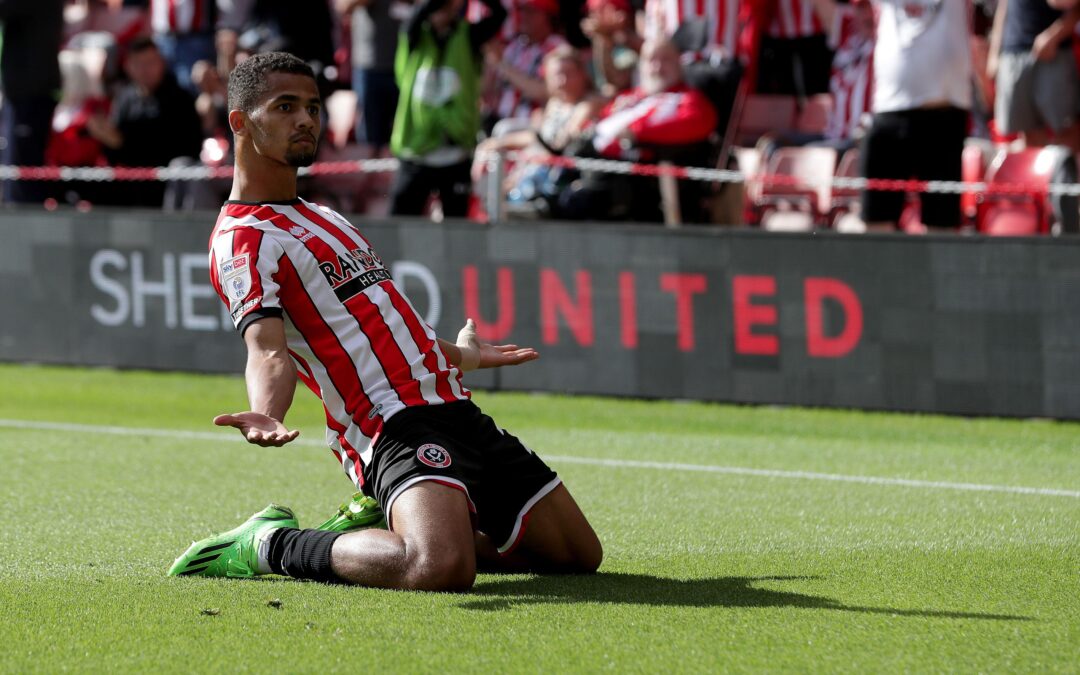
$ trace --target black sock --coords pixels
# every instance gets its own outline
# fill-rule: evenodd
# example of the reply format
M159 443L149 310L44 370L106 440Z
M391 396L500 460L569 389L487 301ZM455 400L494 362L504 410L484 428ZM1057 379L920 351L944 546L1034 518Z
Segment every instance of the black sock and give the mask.
M271 534L267 549L267 562L273 572L286 575L298 579L307 579L327 583L338 583L342 581L331 569L331 552L334 542L343 533L310 529L280 528Z

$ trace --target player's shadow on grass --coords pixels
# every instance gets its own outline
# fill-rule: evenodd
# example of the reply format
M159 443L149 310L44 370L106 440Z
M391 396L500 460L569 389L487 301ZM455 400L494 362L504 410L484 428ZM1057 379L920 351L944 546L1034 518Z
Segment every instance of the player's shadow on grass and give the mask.
M722 577L709 579L681 580L645 575L617 573L600 573L592 576L550 576L508 578L478 583L472 592L473 598L459 605L466 609L493 611L509 609L517 605L549 603L605 603L692 607L766 607L818 609L899 616L966 619L1027 621L1032 617L1010 615L952 611L905 609L848 605L825 597L757 587L763 582L807 581L821 578L801 576Z

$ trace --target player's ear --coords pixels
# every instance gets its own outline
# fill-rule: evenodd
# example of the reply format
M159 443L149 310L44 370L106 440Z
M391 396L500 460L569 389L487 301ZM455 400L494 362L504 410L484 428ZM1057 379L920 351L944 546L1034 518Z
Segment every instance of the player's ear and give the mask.
M243 136L247 134L246 126L247 116L242 110L231 110L228 115L228 119L231 130L236 136Z

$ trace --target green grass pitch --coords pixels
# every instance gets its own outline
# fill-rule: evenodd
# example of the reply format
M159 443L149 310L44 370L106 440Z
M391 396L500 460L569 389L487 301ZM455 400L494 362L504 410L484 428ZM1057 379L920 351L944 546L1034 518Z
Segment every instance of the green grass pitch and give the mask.
M279 449L259 449L209 425L212 415L247 408L241 378L0 365L0 496L0 672L565 672L848 671L1077 672L1080 668L1080 427L1074 424L483 393L475 398L494 418L551 460L594 524L607 550L601 573L592 577L480 576L473 592L461 594L406 593L302 583L278 578L244 581L165 577L166 567L193 540L233 526L272 500L294 507L304 526L322 521L352 490L321 439L320 408L308 392L300 392L289 422L302 430L301 444ZM914 481L856 482L850 476ZM1036 488L1028 492L978 487Z

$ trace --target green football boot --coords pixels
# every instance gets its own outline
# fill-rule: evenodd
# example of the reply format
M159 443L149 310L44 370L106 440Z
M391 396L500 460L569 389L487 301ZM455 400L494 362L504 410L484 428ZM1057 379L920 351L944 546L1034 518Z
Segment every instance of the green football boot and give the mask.
M266 530L285 527L298 528L297 520L290 509L272 503L236 528L192 544L186 552L175 561L168 571L169 576L192 576L248 578L258 575L258 548L260 535Z
M341 532L372 528L387 529L387 524L383 512L376 500L357 491L352 497L350 501L340 506L337 513L315 529L326 531Z

